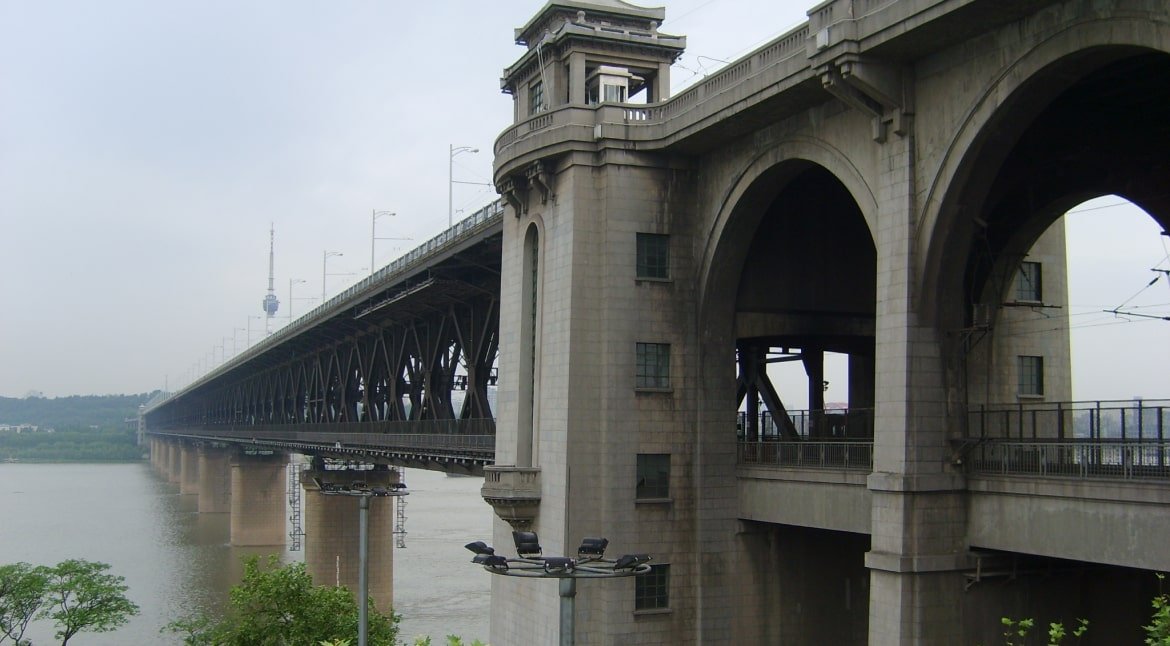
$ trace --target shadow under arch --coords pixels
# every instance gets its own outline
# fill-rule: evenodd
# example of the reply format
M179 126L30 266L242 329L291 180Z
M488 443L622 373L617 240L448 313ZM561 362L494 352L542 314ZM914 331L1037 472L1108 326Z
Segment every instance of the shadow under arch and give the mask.
M712 315L726 314L734 304L725 302L728 296L734 299L734 288L748 250L748 244L768 206L791 180L800 173L815 166L825 169L843 185L859 208L872 238L877 228L877 199L860 171L845 154L822 141L809 138L795 138L781 142L758 155L742 170L717 202L717 211L702 239L706 241L701 257L699 277L699 300L700 334L705 333Z
M788 421L782 398L772 387L765 370L776 347L791 360L801 360L808 374L808 408L819 411L824 408L823 381L824 353L837 351L861 362L850 373L850 391L871 391L850 404L871 408L876 270L876 252L873 233L878 203L856 167L839 152L813 140L791 140L762 153L750 162L721 198L718 216L711 224L701 272L698 334L702 359L700 378L709 408L725 420L737 409L736 396L748 406L747 419L756 420L757 392L774 421L784 424L790 437L799 434ZM747 423L747 437L755 437L755 421ZM740 378L732 373L737 352ZM854 374L863 376L854 384Z
M971 323L973 298L981 298L993 275L1004 270L1006 259L1022 255L1044 230L1072 206L1101 195L1117 194L1141 206L1166 228L1170 211L1170 192L1158 189L1157 177L1166 178L1170 171L1165 154L1170 143L1165 108L1170 77L1170 24L1162 14L1107 19L1083 15L1034 46L1004 68L964 118L928 188L915 244L920 308L925 323L933 323L941 330L960 330ZM1070 102L1095 98L1105 102L1122 98L1108 110L1070 125ZM1004 261L971 272L971 267L955 267L955 263L968 263L974 245L984 245ZM1140 122L1124 111L1144 102L1149 109L1140 113L1159 123L1161 128L1129 138L1118 138L1125 130L1136 131ZM1135 169L1138 160L1131 154L1127 163L1115 164L1124 143L1138 143L1146 169ZM967 307L957 307L953 295L963 295ZM1009 172L1018 176L1014 184L1004 181ZM1060 126L1066 129L1062 137L1054 139Z

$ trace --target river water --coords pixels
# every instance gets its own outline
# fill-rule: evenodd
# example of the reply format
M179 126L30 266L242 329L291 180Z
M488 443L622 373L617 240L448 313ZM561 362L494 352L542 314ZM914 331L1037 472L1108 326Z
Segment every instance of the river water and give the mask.
M0 464L0 563L26 562L47 566L72 557L109 563L113 574L125 576L129 598L140 606L141 613L114 633L82 633L71 641L79 646L181 644L176 635L159 633L160 628L181 615L217 611L225 605L228 590L241 576L240 558L250 554L278 553L285 562L300 560L303 554L279 548L237 548L229 546L229 514L197 514L195 496L178 494L178 487L161 480L146 463L98 464ZM448 633L487 640L490 576L472 564L463 545L473 539L490 539L491 509L478 495L483 478L453 478L434 472L407 469L405 479L411 493L407 498L406 548L395 550L395 609L402 617L400 634L405 642L417 635L431 635L438 645ZM27 635L36 645L53 644L51 622L37 621Z

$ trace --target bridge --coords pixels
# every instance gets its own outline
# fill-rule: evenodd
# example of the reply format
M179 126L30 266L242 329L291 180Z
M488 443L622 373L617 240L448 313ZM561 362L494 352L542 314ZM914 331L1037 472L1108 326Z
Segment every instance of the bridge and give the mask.
M621 550L654 554L652 575L580 588L571 622L580 643L854 643L889 644L994 643L1002 616L1088 617L1098 638L1138 641L1156 571L1170 569L1168 402L1072 402L1068 333L1036 334L1037 320L1067 304L1060 216L1086 199L1115 193L1140 206L1166 230L1170 223L1166 168L1170 168L1170 8L1158 1L829 0L809 10L809 21L672 98L669 71L686 39L658 31L666 12L619 3L566 1L546 5L514 35L525 52L502 76L517 116L495 142L495 181L503 201L374 275L146 413L157 456L180 454L205 446L235 447L232 506L249 489L247 461L289 450L344 461L485 473L484 496L499 517L493 542L507 546L512 528L538 531L548 553L569 553L583 535L606 535ZM493 644L554 644L562 626L556 594L534 582L493 579ZM793 410L769 369L786 361L804 368L809 411ZM836 409L823 398L825 354L846 357L849 399Z

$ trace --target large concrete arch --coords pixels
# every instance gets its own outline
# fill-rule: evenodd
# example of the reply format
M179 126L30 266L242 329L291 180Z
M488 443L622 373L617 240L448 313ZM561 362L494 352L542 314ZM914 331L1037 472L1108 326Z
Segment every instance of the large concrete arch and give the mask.
M767 643L778 638L778 621L765 604L761 577L767 578L748 555L760 556L765 534L755 530L737 531L737 510L724 495L735 490L736 435L729 425L728 414L736 410L735 327L738 288L753 237L770 207L798 176L811 169L820 169L842 185L864 219L864 226L872 242L876 233L877 199L862 170L842 151L820 138L791 136L751 157L718 194L701 203L710 215L695 227L697 264L696 347L697 413L691 429L696 473L695 507L699 530L694 543L715 554L742 554L743 558L717 563L714 556L706 556L697 571L701 580L700 606L721 604L732 597L740 620L734 622L733 639L736 643Z
M810 137L793 137L782 141L752 158L711 204L712 218L706 222L697 237L704 245L699 254L699 330L705 330L707 325L729 318L716 315L715 311L726 314L726 302L716 308L715 300L735 296L734 282L738 277L748 246L742 242L755 231L766 208L792 176L812 165L823 167L845 187L857 205L873 239L877 228L877 199L862 172L845 153L828 142ZM769 186L765 185L767 179L773 180Z
M921 314L943 330L964 326L963 311L941 295L962 293L963 269L952 264L964 262L981 226L976 218L986 206L987 195L1009 153L1049 102L1093 72L1118 61L1145 52L1170 53L1170 25L1163 12L1155 10L1108 18L1093 14L1071 14L1063 16L1067 20L1003 66L985 87L958 124L936 171L927 180L915 245ZM1039 216L1014 244L1024 249L1068 208L1082 201L1111 192L1125 194L1124 186L1116 186L1111 190L1085 186L1046 203L1030 205ZM1151 205L1139 195L1126 193L1127 198L1145 205L1152 214Z

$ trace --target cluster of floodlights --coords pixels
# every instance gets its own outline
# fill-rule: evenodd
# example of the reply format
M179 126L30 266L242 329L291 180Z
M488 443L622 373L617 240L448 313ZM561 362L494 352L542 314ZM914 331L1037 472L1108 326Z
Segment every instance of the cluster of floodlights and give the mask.
M329 495L340 495L386 497L408 495L405 483L397 482L384 486L371 486L364 481L355 481L343 483L326 482L317 477L312 478L322 494Z
M490 573L502 575L553 578L599 578L638 575L650 572L651 568L647 563L652 558L646 554L627 554L615 559L604 559L604 554L609 542L607 538L589 537L583 539L575 557L557 556L543 556L536 532L512 531L518 558L509 558L496 554L494 548L481 541L470 542L465 547L475 554L471 562L480 565Z

